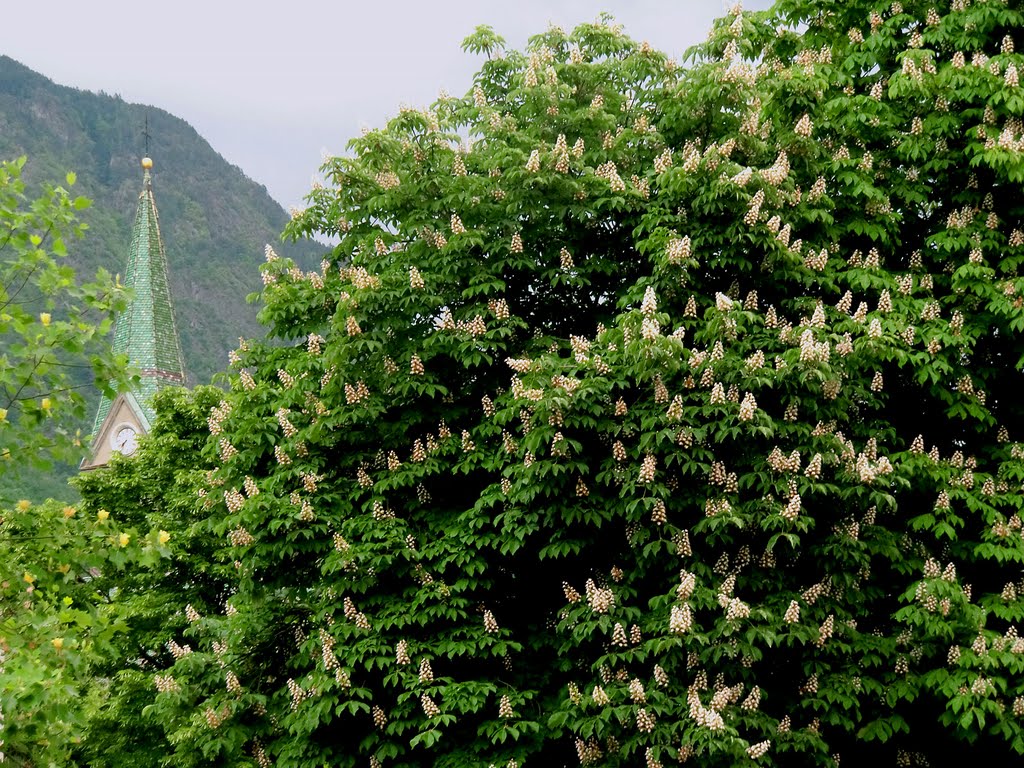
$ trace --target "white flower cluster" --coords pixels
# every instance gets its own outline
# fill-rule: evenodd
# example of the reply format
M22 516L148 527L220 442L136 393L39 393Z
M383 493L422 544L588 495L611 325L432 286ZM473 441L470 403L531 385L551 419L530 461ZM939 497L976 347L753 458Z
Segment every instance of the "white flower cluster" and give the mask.
M768 751L771 745L770 740L766 740L748 747L746 751L753 760L759 758L765 755Z
M684 603L681 605L674 605L671 609L669 621L669 631L675 634L685 634L691 629L693 621L692 612L688 604Z
M493 614L490 610L485 610L483 614L483 624L485 632L489 634L496 634L499 630L498 624Z
M588 602L592 610L598 613L608 613L614 607L615 601L614 593L610 589L597 587L592 579L588 579L585 586L585 591Z
M154 676L154 683L158 692L162 693L171 692L175 692L180 690L180 686L173 676L169 675L161 675L159 674Z
M440 709L430 696L425 693L421 695L421 706L424 713L428 718L436 716L440 714Z
M721 730L725 728L724 720L719 712L709 707L705 708L700 700L696 684L689 689L688 693L689 715L696 722L698 726L705 727L713 731Z
M740 404L739 413L739 419L742 421L749 421L754 418L757 408L757 403L752 393L747 392Z
M625 184L619 175L615 162L609 161L598 166L595 172L598 177L608 181L613 192L621 192L625 190Z

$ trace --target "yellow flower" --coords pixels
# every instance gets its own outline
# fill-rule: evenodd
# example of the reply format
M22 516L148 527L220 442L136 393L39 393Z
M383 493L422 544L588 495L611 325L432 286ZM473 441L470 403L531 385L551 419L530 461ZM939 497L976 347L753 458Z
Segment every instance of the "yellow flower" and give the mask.
M31 508L32 505L30 501L25 499L17 501L16 508L18 512L24 512Z
M5 421L8 413L7 409L1 408L0 409L0 422Z
M76 509L72 506L66 506L62 509L64 518L69 518L73 517L76 513Z
M23 576L24 581L29 584L33 584L36 578L31 573L26 571Z
M51 399L47 397L48 398L42 398L40 402L40 408L45 411L49 411L52 407L52 403Z
M158 532L158 542L161 544L165 544L169 541L171 537L169 533L163 529Z
M121 533L118 538L119 546L123 547L127 546L130 540L130 535L126 533Z
M63 648L64 640L60 637L56 637L51 640L52 645L55 649L60 650Z
M44 327L49 326L51 322L51 314L44 312L40 314L40 321Z
M97 520L100 522L105 522L109 517L109 512L105 509L100 509L97 513Z

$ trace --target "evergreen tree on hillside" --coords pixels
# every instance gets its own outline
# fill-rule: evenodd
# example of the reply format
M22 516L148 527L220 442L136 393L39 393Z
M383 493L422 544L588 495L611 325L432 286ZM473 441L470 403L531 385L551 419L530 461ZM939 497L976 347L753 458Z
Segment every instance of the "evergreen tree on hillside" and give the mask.
M685 69L605 21L539 34L521 54L483 27L465 45L486 58L467 97L441 99L426 111L406 110L325 165L326 180L290 232L339 237L334 256L310 274L268 252L262 317L276 339L237 350L228 395L211 413L208 459L218 464L201 499L233 586L219 612L185 611L189 627L172 641L188 648L163 675L153 710L174 749L168 765L321 766L732 765L949 764L963 757L1024 754L1022 464L1020 382L1024 237L1024 97L1019 84L1024 13L1002 0L892 3L782 0L772 12L728 14Z

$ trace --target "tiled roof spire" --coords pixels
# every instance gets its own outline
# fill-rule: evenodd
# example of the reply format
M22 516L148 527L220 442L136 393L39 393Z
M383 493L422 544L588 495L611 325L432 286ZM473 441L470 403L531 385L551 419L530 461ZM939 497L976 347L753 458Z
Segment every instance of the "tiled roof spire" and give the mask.
M141 162L143 170L143 189L139 196L124 282L134 293L130 305L116 321L113 345L115 352L127 355L131 363L140 373L140 383L134 392L147 420L152 423L154 416L151 400L158 389L165 385L184 385L186 380L182 353L176 327L169 286L166 256L159 228L159 219L152 189L151 170L154 162L145 156ZM102 397L94 425L94 434L99 430L111 407L111 399Z

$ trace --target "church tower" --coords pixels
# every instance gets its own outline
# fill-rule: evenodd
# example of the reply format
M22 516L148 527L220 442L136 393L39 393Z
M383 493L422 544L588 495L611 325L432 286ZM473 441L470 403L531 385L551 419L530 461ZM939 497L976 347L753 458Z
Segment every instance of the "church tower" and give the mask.
M94 423L92 448L81 469L91 469L106 465L114 452L130 455L136 450L138 436L148 432L155 417L152 405L152 397L163 385L185 385L183 357L175 323L168 278L167 264L152 187L151 171L153 163L149 156L141 160L143 171L143 188L140 194L133 228L124 284L135 292L130 304L115 322L113 348L116 353L125 354L139 373L140 381L131 391L120 393L112 400L105 396L101 399Z

